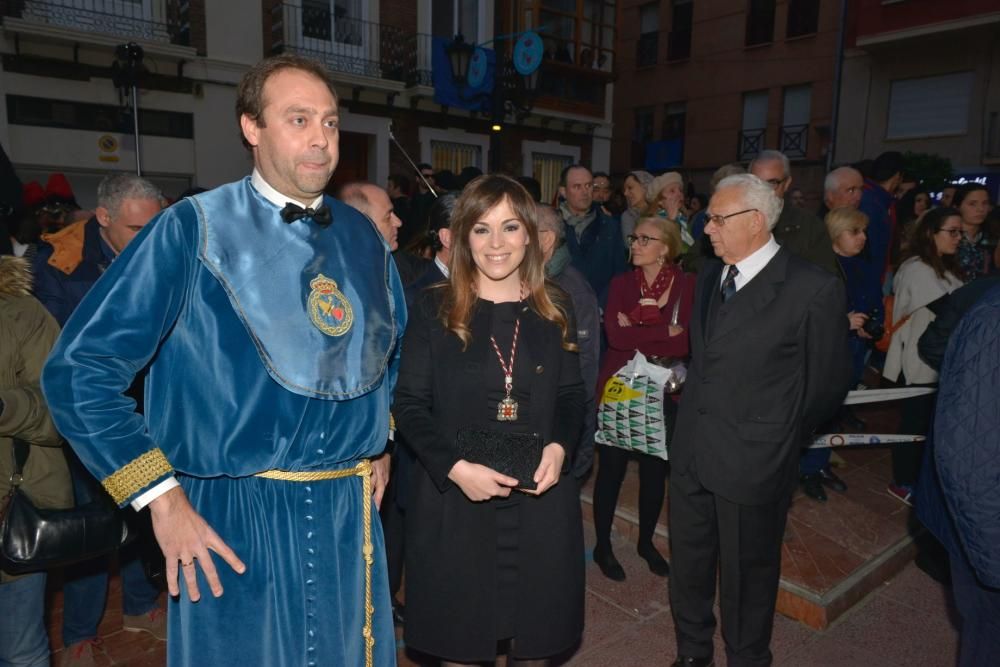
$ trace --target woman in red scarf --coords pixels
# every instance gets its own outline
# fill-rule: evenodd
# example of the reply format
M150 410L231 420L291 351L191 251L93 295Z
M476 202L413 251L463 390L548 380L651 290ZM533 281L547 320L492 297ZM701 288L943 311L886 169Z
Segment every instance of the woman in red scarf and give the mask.
M689 355L688 324L691 314L695 282L694 275L685 274L675 260L681 253L681 236L677 223L658 217L641 218L629 240L633 270L617 276L611 282L604 318L608 343L598 383L598 395L602 395L605 382L639 351L648 357L684 358ZM597 537L593 558L604 575L613 580L625 580L625 572L611 550L610 532L619 493L630 455L639 461L639 529L638 552L656 575L668 576L670 567L653 545L652 538L664 501L668 462L647 454L630 454L627 450L601 445L599 449L599 463L594 492L594 518ZM675 401L665 401L665 423L672 427L676 410Z

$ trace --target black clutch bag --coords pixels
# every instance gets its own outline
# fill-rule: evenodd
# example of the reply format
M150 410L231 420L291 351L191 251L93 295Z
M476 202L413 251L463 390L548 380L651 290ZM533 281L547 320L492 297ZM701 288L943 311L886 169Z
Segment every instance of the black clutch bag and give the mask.
M542 448L541 437L537 434L510 434L487 429L463 428L458 431L456 443L461 458L473 463L481 464L518 480L518 488L532 490L537 486L533 478L541 460Z
M41 509L36 507L20 487L22 472L30 450L30 444L15 439L13 485L0 512L0 568L12 574L20 574L45 570L85 560L111 552L128 541L132 535L121 513L107 494L90 503L70 509Z

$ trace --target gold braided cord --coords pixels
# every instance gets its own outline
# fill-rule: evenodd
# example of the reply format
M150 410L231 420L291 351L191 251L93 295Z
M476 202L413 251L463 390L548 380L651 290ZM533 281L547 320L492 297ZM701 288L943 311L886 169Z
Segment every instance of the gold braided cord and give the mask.
M144 453L104 479L101 483L117 504L122 504L130 497L161 477L173 472L173 468L160 448L155 448Z
M372 469L371 462L365 458L352 468L332 471L292 471L270 470L258 473L254 476L275 480L299 482L307 482L337 479L358 476L362 478L362 514L363 532L362 555L365 565L365 598L364 603L365 617L362 635L365 647L365 667L373 667L373 651L375 642L373 630L372 570L374 561L373 554L374 550L371 534L371 521Z

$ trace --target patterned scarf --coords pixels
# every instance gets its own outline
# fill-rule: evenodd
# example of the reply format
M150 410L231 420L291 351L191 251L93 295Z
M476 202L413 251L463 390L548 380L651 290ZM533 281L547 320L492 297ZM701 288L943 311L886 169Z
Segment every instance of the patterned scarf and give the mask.
M596 218L596 210L593 208L583 215L577 215L571 212L566 202L561 202L560 208L563 218L566 223L575 233L577 240L581 239L585 230Z
M627 315L633 324L639 326L655 326L663 323L663 316L657 303L658 299L673 286L675 276L670 264L665 264L660 269L651 286L647 284L642 269L637 267L635 271L640 284L640 299L637 306Z

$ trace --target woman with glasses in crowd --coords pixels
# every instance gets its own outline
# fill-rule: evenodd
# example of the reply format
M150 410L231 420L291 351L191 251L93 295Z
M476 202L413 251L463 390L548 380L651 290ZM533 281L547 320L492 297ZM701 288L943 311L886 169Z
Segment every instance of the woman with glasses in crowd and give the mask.
M961 224L963 232L958 249L958 256L960 265L967 281L971 281L994 271L997 266L997 239L990 236L983 225L991 209L988 190L983 184L968 183L957 187L951 205L961 213Z
M441 659L445 665L493 663L499 651L508 653L508 666L540 665L578 643L582 632L584 586L582 524L577 484L558 481L572 460L582 424L585 397L575 339L576 332L569 297L544 279L544 263L537 231L535 202L521 185L506 176L490 175L474 179L457 199L450 223L451 251L448 281L423 292L415 301L406 332L393 411L399 431L419 461L411 472L406 521L406 646ZM491 441L503 446L532 435L539 439L541 452L531 480L518 480L470 459L483 460L459 445Z
M963 285L963 272L956 254L963 234L963 217L955 208L936 208L926 213L913 230L904 261L898 267L893 282L894 302L891 316L894 329L887 354L883 374L888 380L911 386L931 386L937 383L937 372L921 359L918 352L918 340L935 316L928 305ZM906 503L911 504L912 488L917 478L923 448L916 444L901 444L892 447L893 480L888 492ZM933 413L934 395L928 394L903 401L900 431L907 434L926 435L929 425L929 416Z
M695 280L675 263L682 246L679 226L669 219L655 216L642 218L629 238L633 271L621 274L612 279L604 315L604 323L608 344L600 372L597 390L600 397L607 381L639 351L648 357L685 358L689 353L687 330L692 308ZM604 575L617 582L626 579L624 570L613 554L610 537L614 513L630 454L622 449L601 444L594 493L594 519L597 538L593 559ZM655 575L668 576L669 565L653 544L653 536L664 501L666 478L669 470L667 461L650 455L637 453L639 468L639 521L638 552ZM664 422L670 435L676 413L675 401L664 400Z

